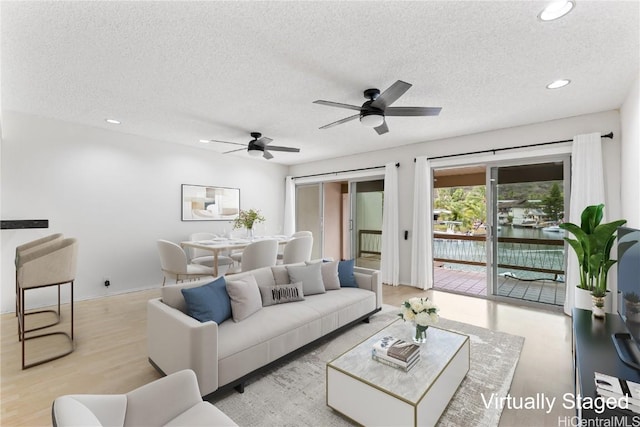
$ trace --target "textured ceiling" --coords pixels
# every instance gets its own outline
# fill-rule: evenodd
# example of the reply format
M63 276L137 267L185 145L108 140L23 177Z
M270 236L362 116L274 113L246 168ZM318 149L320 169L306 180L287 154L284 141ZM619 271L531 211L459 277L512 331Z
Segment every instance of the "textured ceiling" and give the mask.
M217 151L233 149L231 145L199 143L199 139L215 139L242 143L250 141L249 132L258 131L274 140L274 145L301 147L301 154L275 153L272 162L292 164L619 108L638 73L640 44L639 1L576 1L576 8L563 19L545 23L536 18L545 1L297 2L0 2L2 47L2 108ZM442 106L439 117L387 117L390 133L380 136L356 120L325 130L317 128L350 115L354 112L311 103L318 98L359 105L365 101L361 91L370 87L384 89L400 78L414 85L394 106ZM558 78L572 79L572 84L560 90L547 90L544 85ZM118 127L105 123L105 117L123 121ZM247 156L243 151L229 155Z

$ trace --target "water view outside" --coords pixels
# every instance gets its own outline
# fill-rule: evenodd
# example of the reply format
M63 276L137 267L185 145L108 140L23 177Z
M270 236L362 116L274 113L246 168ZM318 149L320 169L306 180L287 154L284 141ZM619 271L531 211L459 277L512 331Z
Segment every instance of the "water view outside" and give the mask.
M498 264L563 271L564 267L564 246L551 246L541 241L540 244L528 243L513 243L503 242L498 245ZM457 240L454 235L440 236L436 234L434 240L434 258L479 262L486 263L486 240ZM557 232L547 232L540 229L534 229L518 228L510 226L501 226L498 237L511 237L523 239L535 239L561 241L563 233ZM551 280L564 281L564 275L552 273L546 273L514 268L498 268L499 275L507 275L526 280ZM483 272L487 267L455 263L445 263L445 267L458 270Z

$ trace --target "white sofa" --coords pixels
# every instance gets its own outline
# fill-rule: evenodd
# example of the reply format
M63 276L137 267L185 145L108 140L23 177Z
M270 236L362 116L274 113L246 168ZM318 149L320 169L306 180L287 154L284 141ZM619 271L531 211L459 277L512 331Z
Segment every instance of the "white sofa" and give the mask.
M228 416L211 404L202 400L194 373L188 370L184 370L152 382L125 394L103 395L67 395L56 398L52 406L52 423L54 427L151 426L238 426Z
M304 295L305 300L263 307L249 317L239 322L229 319L218 324L212 321L202 323L186 314L187 308L181 289L198 286L211 282L212 278L163 287L161 298L153 299L148 302L147 318L149 362L162 373L169 374L188 368L195 372L202 396L233 387L242 392L246 379L268 365L286 356L290 353L339 329L362 320L367 321L370 316L381 309L382 291L378 271L355 267L353 272L358 287L345 287L314 295ZM282 283L282 266L262 268L225 277L229 280L236 280L248 275L254 275L259 286L271 286Z

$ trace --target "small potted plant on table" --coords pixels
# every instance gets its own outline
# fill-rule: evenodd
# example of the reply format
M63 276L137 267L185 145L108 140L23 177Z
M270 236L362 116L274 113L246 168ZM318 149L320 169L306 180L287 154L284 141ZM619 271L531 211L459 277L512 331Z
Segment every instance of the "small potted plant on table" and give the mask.
M238 215L234 220L234 224L233 228L244 228L247 230L247 234L249 238L253 238L253 228L254 224L264 222L265 218L261 215L260 210L250 209L248 210L241 210Z

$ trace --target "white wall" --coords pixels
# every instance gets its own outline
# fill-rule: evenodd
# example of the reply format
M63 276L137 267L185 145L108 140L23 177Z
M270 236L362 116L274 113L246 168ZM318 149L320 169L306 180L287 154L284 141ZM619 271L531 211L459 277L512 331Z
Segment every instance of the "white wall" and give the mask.
M231 155L224 156L210 151L157 141L107 130L83 126L5 111L2 126L1 219L49 219L49 229L27 230L1 230L1 312L14 311L14 272L13 259L17 245L51 233L59 232L79 240L79 260L75 291L76 300L158 286L162 281L155 240L161 238L177 242L187 239L190 233L198 231L220 232L231 229L230 223L217 221L181 222L181 183L241 188L241 208L259 208L268 221L257 230L267 233L281 233L284 201L284 179L288 167L260 160L244 159ZM43 290L33 293L28 299L34 306L52 303L55 299L52 293ZM107 289L103 284L105 278L110 278L111 286Z
M637 78L631 88L627 97L620 110L621 122L621 193L622 195L621 206L622 218L628 219L628 226L635 228L640 228L640 125L640 78Z
M607 194L606 207L608 218L617 218L621 217L620 197L620 116L618 110L598 113L524 126L503 129L477 134L420 143L392 149L363 153L358 155L298 165L290 167L289 174L295 176L376 166L391 162L401 162L398 172L400 213L399 222L401 237L404 230L412 230L414 157L425 155L429 157L489 149L525 145L559 140L572 139L575 135L596 132L606 133L614 131L614 140L603 139L603 153L605 165L605 183ZM400 239L400 283L410 285L411 236L408 240ZM371 133L371 138L381 137ZM371 131L363 127L363 133Z

